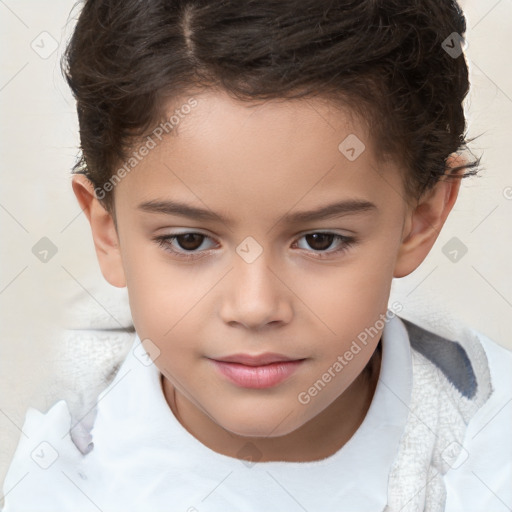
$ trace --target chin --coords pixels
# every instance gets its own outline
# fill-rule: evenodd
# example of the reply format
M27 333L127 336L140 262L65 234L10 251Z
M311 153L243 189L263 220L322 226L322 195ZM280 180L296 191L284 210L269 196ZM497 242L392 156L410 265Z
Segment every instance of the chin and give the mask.
M298 429L302 425L290 413L288 416L283 415L281 411L274 411L265 413L264 409L259 409L251 414L245 414L227 418L222 422L216 420L219 425L224 429L238 436L252 438L256 437L269 438L284 436Z

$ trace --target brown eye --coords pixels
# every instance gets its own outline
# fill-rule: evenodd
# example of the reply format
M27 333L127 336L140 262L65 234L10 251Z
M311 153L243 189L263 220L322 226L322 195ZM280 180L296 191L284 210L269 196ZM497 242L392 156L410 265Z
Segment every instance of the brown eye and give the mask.
M206 255L207 252L203 249L211 249L211 244L209 248L207 243L205 248L203 246L205 241L209 241L212 242L212 239L206 235L196 232L189 232L170 235L157 236L153 239L157 244L159 246L174 256L187 259L198 259Z
M298 248L307 252L316 258L326 258L341 255L346 251L348 251L356 242L355 237L347 236L329 232L311 232L300 237L296 243Z
M314 233L312 234L305 235L306 240L308 244L312 249L321 251L328 249L331 245L333 241L335 235L330 233Z
M205 236L198 233L187 233L180 235L175 235L174 238L181 249L190 251L197 250L201 245Z

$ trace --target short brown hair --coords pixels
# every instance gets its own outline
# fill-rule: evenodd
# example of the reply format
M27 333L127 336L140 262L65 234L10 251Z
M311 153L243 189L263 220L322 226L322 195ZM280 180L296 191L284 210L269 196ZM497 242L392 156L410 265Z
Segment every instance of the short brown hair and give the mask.
M85 174L96 187L101 187L110 179L136 138L141 137L163 119L165 101L202 88L220 88L241 101L322 97L334 101L361 113L369 124L374 144L381 157L393 157L406 168L405 189L409 197L418 197L447 173L447 156L466 146L463 101L469 89L468 71L464 55L458 52L467 25L457 2L448 0L86 0L62 61L63 71L76 99L82 152L72 171ZM477 174L478 158L453 170L467 169L463 176ZM103 198L103 205L113 214L113 196L110 191Z

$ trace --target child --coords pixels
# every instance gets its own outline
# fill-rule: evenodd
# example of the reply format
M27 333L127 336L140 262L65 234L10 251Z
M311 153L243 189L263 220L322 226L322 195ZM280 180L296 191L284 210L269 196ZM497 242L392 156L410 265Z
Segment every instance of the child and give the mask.
M511 479L510 402L512 354L473 329L432 332L399 317L401 303L388 304L391 282L414 271L427 256L457 198L461 178L475 173L479 162L463 159L465 121L462 103L468 89L468 73L461 46L466 22L455 2L444 0L262 0L87 0L66 53L66 76L77 100L82 156L72 180L73 190L90 223L102 275L113 287L127 287L135 331L133 346L110 385L100 394L90 425L91 443L76 442L65 400L57 402L45 415L30 408L4 487L5 511L351 511L498 511L512 508Z

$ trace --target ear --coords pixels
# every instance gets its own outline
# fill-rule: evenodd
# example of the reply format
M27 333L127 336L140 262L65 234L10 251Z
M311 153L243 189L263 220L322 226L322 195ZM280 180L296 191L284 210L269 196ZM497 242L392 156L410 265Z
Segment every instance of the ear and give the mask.
M126 286L126 281L122 261L118 236L115 224L111 215L104 207L96 197L93 183L85 176L81 174L74 174L72 180L72 187L81 208L87 217L91 226L92 234L96 252L101 271L105 279L112 285L116 287L122 288Z
M461 179L457 177L449 178L443 177L436 185L422 196L415 207L409 209L404 227L402 239L397 258L393 276L397 278L406 276L415 270L427 256L435 242L457 198L460 187ZM464 165L464 158L454 153L446 161L448 173L455 177L464 174L465 168L450 173L453 168Z

